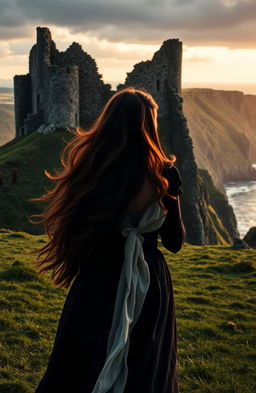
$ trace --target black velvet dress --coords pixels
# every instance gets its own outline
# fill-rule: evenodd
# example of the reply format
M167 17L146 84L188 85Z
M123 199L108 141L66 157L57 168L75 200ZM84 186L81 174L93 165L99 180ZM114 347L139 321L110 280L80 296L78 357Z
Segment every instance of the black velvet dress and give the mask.
M86 264L74 280L66 299L59 323L52 352L47 369L35 393L91 393L105 361L108 336L111 326L117 288L124 255L124 245L125 239L120 233L107 244L100 244L92 264ZM176 370L176 354L177 350L175 308L172 283L167 264L161 252L157 247L158 234L160 234L164 247L173 252L177 252L181 247L185 236L185 232L177 202L165 196L164 203L168 211L166 218L161 228L157 231L143 234L144 239L143 246L144 256L150 271L150 283L139 319L130 334L130 343L128 357L128 376L124 392L119 393L178 393ZM169 193L173 195L181 194L181 179L175 166L166 170L166 177L170 180Z

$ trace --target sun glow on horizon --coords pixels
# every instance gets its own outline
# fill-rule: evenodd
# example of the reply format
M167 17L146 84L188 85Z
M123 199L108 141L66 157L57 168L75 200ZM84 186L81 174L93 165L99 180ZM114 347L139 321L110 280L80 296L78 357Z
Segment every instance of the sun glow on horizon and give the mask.
M183 41L183 52L182 79L184 84L195 83L207 83L212 84L217 83L252 84L256 84L256 49L230 49L226 47L218 46L188 46ZM81 33L73 34L67 29L54 26L49 26L51 31L53 40L60 51L64 51L75 41L81 44L84 50L92 56L96 61L99 71L106 83L124 83L127 73L131 71L136 63L143 61L150 60L155 52L160 48L161 44L145 44L118 42L111 42L105 39L99 39L91 34L87 33L85 34ZM35 42L35 39L10 41L7 45L5 41L0 42L0 54L1 58L0 71L0 79L12 79L15 74L26 74L28 71L28 64L29 50Z

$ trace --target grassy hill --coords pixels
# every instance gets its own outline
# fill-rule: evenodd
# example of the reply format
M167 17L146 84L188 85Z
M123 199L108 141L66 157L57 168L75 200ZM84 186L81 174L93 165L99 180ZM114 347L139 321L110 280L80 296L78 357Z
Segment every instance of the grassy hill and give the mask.
M252 170L250 163L256 163L256 95L247 95L237 91L228 91L203 88L182 89L182 96L184 100L183 107L184 113L187 119L191 137L193 138L194 151L198 168L207 169L218 187L223 190L222 183L228 179L232 180L241 179L250 179L254 176L256 178L255 171ZM15 133L13 97L13 93L0 88L0 146L13 138Z
M182 92L184 113L187 119L190 133L193 141L195 157L198 167L203 169L207 169L212 177L216 185L221 189L223 181L232 180L243 180L256 178L256 171L251 168L251 164L256 162L256 114L255 110L256 102L256 96L252 95L245 95L241 92L235 91L223 91L219 90L194 88L192 89L184 89Z
M256 298L255 294L256 280L256 251L251 249L236 250L223 246L191 246L186 244L178 254L172 254L162 249L170 270L174 287L176 303L178 339L178 370L181 392L192 393L253 393L256 388ZM0 234L0 259L1 313L0 320L2 345L0 359L0 393L32 393L44 372L51 349L57 324L66 294L65 290L54 288L46 278L39 277L33 268L35 257L29 254L30 250L41 247L45 241L45 237L29 235L25 233L2 230Z
M3 175L3 185L0 186L0 227L17 230L21 230L37 234L42 232L42 228L29 223L28 216L32 214L36 214L41 212L41 204L29 202L30 198L41 196L50 182L45 178L44 169L51 171L59 166L60 160L60 153L64 146L64 139L68 139L71 135L63 131L57 131L49 135L45 135L34 133L27 136L14 139L0 148L0 170ZM18 172L17 184L12 184L11 173L15 167Z
M43 135L36 132L24 137L16 138L0 148L0 170L3 175L3 185L0 186L0 227L15 230L19 230L35 234L41 234L43 228L38 225L34 225L29 222L28 217L32 214L36 214L42 212L42 205L38 203L32 203L28 199L42 195L47 187L52 187L52 183L48 181L44 174L45 169L53 173L53 169L60 165L60 154L64 146L64 140L68 140L72 134L60 130L51 134ZM211 239L210 243L217 244L225 244L229 243L229 236L225 228L222 224L213 208L209 206L208 212L211 225L214 235ZM18 172L17 184L12 184L11 173L15 167Z

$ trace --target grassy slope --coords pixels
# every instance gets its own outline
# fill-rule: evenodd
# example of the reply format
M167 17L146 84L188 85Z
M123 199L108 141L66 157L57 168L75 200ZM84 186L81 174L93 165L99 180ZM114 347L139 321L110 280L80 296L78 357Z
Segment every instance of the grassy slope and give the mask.
M17 230L21 230L36 234L41 233L41 227L30 224L28 220L29 215L41 212L41 204L29 202L30 198L40 196L50 184L44 173L44 169L49 170L52 174L53 168L57 168L60 163L60 153L64 145L63 138L68 139L69 135L63 131L59 131L49 135L43 135L34 133L28 136L15 139L0 148L0 170L3 174L4 183L0 188L0 227ZM11 177L11 172L13 168L17 168L18 172L18 179L16 184L12 184Z
M238 92L220 91L208 89L183 89L182 94L184 100L183 109L188 122L191 138L192 136L198 166L209 170L217 185L222 176L222 168L231 164L237 166L236 171L239 170L239 163L245 160L238 146L232 141L234 134L241 132L246 134L251 143L251 157L255 162L256 152L256 136L255 132L256 122L255 108L256 100L256 96L250 95L243 95L240 102ZM4 104L7 98L12 101L13 97L11 93L0 93L0 146L10 140L14 135L14 106L10 104ZM227 156L227 150L223 151L223 146L229 146ZM216 158L220 164L216 167ZM208 152L212 151L213 156Z
M48 135L43 135L36 133L23 137L17 138L0 148L0 170L3 174L4 183L0 188L0 227L15 230L25 231L30 233L37 234L42 233L42 228L29 222L28 217L32 214L36 214L42 212L42 204L29 202L29 198L40 196L44 191L47 186L52 187L52 185L44 175L44 169L49 170L52 174L53 168L57 168L60 163L59 157L64 145L63 140L69 138L70 134L63 131L59 131ZM210 212L212 225L215 227L216 237L213 241L219 244L226 244L228 240L225 235L225 230L220 223L215 221L217 218L215 212ZM11 177L11 172L13 168L17 168L18 172L18 180L16 184L12 184Z
M225 228L229 233L231 237L236 237L238 233L235 233L235 228L237 227L236 218L233 211L232 207L228 203L227 199L214 185L212 179L209 175L208 171L204 169L199 169L199 173L202 178L205 185L207 189L209 197L209 201L215 210L217 214L220 218ZM220 242L215 244L224 244Z
M14 109L14 104L12 104L2 103L0 98L0 146L6 143L14 137L15 133Z
M256 284L256 250L233 250L224 246L206 246L202 247L186 245L178 254L164 253L171 272L175 292L177 316L178 342L178 367L181 392L220 393L253 393L256 387L256 344L255 340L256 306L255 288ZM58 320L66 294L64 290L53 288L47 280L38 277L33 268L34 256L28 254L29 250L42 246L46 237L5 231L0 232L0 255L1 315L0 320L2 349L1 347L0 393L32 393L44 371L51 349Z

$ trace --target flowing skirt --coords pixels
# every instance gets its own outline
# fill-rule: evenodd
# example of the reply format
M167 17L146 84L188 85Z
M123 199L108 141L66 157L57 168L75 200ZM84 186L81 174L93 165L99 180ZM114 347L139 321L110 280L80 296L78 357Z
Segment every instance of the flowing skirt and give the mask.
M67 296L59 323L52 352L49 361L47 369L35 393L91 393L98 376L104 364L107 348L107 340L111 325L118 282L121 270L123 257L123 242L119 241L108 249L98 253L93 262L84 267L75 279ZM139 318L130 335L130 343L128 357L128 375L124 393L178 393L178 388L176 372L176 355L177 349L176 330L175 307L171 277L167 264L160 250L153 246L157 242L153 241L150 233L151 239L143 244L145 258L150 270L150 285Z

